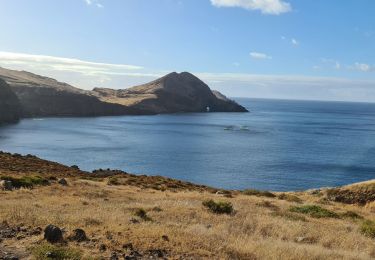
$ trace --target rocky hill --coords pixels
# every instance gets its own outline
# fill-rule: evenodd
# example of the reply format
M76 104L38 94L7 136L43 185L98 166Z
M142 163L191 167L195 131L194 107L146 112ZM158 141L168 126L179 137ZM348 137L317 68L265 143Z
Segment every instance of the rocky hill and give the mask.
M93 90L101 100L113 103L119 103L124 105L141 109L150 113L166 113L189 112L206 112L208 107L211 112L248 112L245 108L233 101L228 99L218 91L212 91L205 83L195 76L187 72L178 73L174 72L149 83L127 89L119 90L103 89L97 88Z
M8 83L14 93L18 98L22 108L22 117L74 116L95 116L118 115L136 115L165 113L188 112L205 112L208 106L212 112L247 112L245 108L228 99L220 93L211 91L209 87L203 82L192 74L185 72L179 74L174 72L147 84L126 89L120 90L97 88L92 91L83 90L55 80L50 78L41 76L28 72L11 70L0 68L0 77Z
M4 80L0 79L0 124L5 123L10 123L18 121L20 117L21 113L21 107L19 101L17 97L13 92L10 87Z

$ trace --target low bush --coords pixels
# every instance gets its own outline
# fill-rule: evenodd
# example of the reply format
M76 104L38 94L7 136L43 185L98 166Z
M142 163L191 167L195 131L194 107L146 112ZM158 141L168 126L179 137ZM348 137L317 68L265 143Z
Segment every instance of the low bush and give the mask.
M78 260L82 259L82 255L80 251L75 249L70 248L65 246L57 246L45 243L41 243L43 244L38 245L31 250L32 254L34 258L39 260L56 259L61 259Z
M19 178L7 176L1 176L0 179L3 180L10 181L12 184L14 188L31 188L34 186L38 185L43 186L48 185L51 183L47 179L40 176L24 176Z
M268 191L263 191L252 189L248 189L243 191L243 194L252 196L265 197L273 198L277 196L276 195Z
M295 206L290 208L290 211L293 212L299 213L306 214L312 217L317 218L339 218L339 216L338 214L334 212L321 207L316 205L304 205L302 206Z
M278 194L278 199L283 200L290 201L288 202L302 203L302 200L297 196L291 194L283 193L279 195Z
M217 202L216 202L212 200L207 200L202 203L204 207L208 208L211 212L218 214L232 214L234 211L232 204L233 203L221 201Z
M146 210L142 209L144 208L138 208L140 209L136 209L134 215L142 219L143 220L147 221L151 221L152 220L147 214Z
M275 212L274 212L270 215L277 217L281 217L289 220L296 221L301 221L305 222L307 221L305 217L298 214L291 212L277 211Z
M360 229L361 233L369 237L374 238L375 238L375 222L370 220L367 220L363 221L360 227Z
M340 213L341 217L353 219L363 219L363 217L357 213L353 211L347 211L345 212L341 214Z
M107 184L110 185L114 186L119 185L121 184L118 177L110 177L108 180Z

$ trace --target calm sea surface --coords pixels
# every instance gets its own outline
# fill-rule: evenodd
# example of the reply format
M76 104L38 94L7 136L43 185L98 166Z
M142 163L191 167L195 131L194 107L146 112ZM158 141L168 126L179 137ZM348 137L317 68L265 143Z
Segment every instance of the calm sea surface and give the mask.
M280 191L341 185L375 178L375 104L359 103L294 101L250 99L236 99L252 113L213 113L87 118L60 118L30 119L22 120L19 124L0 127L0 150L25 154L32 154L69 165L77 165L86 170L105 168L119 169L138 174L161 175L222 188L235 189L253 188Z

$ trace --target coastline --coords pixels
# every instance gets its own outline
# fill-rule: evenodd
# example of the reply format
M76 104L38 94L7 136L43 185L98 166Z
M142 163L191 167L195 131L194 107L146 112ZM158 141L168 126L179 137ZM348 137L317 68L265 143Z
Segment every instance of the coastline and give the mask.
M23 155L0 152L0 243L0 258L13 259L50 259L49 255L58 255L62 259L278 259L370 259L375 257L373 244L375 237L375 180L329 189L320 189L297 192L273 192L254 190L222 190L159 176L134 175L122 171L101 169L89 173L82 171L76 166L68 166L40 159L32 155ZM50 226L61 231L61 236L57 242L47 242L46 233Z

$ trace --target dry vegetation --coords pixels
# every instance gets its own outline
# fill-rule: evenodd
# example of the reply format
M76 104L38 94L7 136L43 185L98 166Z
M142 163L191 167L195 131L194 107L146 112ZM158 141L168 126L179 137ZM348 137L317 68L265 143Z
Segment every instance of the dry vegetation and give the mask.
M30 167L26 173L10 170L0 163L0 176L19 178L23 176L39 176L35 185L10 191L0 191L0 224L0 252L8 251L27 259L52 259L51 255L58 259L107 259L116 255L121 259L126 256L139 254L139 260L148 257L175 259L368 259L375 258L375 205L373 201L359 204L344 204L330 200L330 190L311 191L296 193L275 193L249 192L221 191L158 177L150 178L143 176L139 178L148 184L144 185L125 174L112 176L109 172L88 177L79 173L65 177L69 185L60 185L54 175L61 177L57 172L30 172ZM51 245L43 241L43 233L31 232L39 227L43 228L50 224L63 228L66 242L60 245ZM89 240L81 242L75 242L67 239L76 228L84 229ZM13 236L5 237L7 228L14 230ZM342 188L350 191L352 186ZM3 158L7 157L12 156L2 154ZM152 180L158 184L152 186ZM41 181L43 177L48 183ZM366 186L375 182L367 182ZM359 187L355 186L353 192Z

